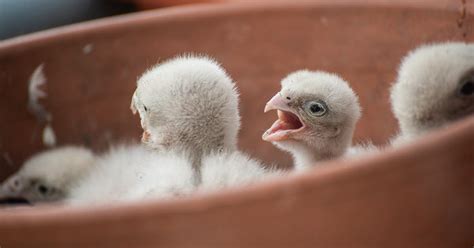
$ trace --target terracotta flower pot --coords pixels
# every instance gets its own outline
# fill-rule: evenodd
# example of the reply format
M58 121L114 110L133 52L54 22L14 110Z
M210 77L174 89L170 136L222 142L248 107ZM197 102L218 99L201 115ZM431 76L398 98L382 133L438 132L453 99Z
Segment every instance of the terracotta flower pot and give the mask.
M263 114L264 103L278 90L280 79L293 70L303 68L327 70L341 74L358 93L364 112L356 131L355 141L370 140L383 145L396 131L396 124L389 108L388 87L395 77L400 58L413 48L423 43L450 40L474 41L474 9L472 4L459 1L382 1L370 3L361 0L337 1L322 0L313 2L203 5L172 8L105 19L57 29L0 42L0 180L10 174L32 153L44 149L41 134L44 127L28 110L28 82L36 68L41 65L47 82L47 98L40 101L52 115L52 126L59 144L82 144L101 150L111 143L126 139L138 139L140 132L138 117L132 115L128 107L137 77L148 67L160 60L185 52L206 53L218 59L237 82L241 93L241 108L243 128L240 134L240 147L253 156L281 166L288 166L291 158L260 139L262 132L274 121L274 114ZM466 247L472 245L473 202L472 198L474 118L470 118L443 131L437 132L407 147L354 161L333 161L303 175L287 177L271 182L208 196L202 196L163 202L159 201L93 208L68 208L57 206L7 210L0 210L0 247L254 247L415 246Z

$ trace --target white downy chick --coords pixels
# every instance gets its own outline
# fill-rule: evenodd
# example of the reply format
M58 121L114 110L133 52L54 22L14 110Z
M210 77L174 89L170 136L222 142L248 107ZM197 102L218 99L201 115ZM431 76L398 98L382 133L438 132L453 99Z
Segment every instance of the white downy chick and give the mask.
M208 57L198 56L180 56L157 65L147 72L139 79L137 89L133 97L131 106L132 110L139 112L144 133L142 140L151 147L160 150L176 149L184 151L198 172L199 190L217 189L237 185L247 184L273 173L275 170L266 169L260 162L251 158L237 150L237 135L240 128L240 118L238 106L239 99L235 84L224 69L214 60Z
M200 181L200 168L202 156L213 152L226 150L231 151L235 150L237 146L237 136L240 125L240 117L238 111L238 95L234 83L223 68L215 61L209 57L189 55L176 57L159 64L144 73L138 81L136 90L132 99L131 108L134 113L138 111L140 115L142 127L144 131L142 141L149 146L159 151L174 150L180 150L188 157L197 173L196 182Z
M334 74L318 71L299 70L290 74L281 81L282 89L267 104L264 111L277 110L278 119L262 136L263 140L271 142L279 148L292 154L295 168L302 169L316 165L318 161L328 160L344 155L351 144L356 122L360 119L361 112L357 96L346 81Z
M66 200L67 204L75 205L94 204L107 204L115 202L126 201L149 198L169 197L186 194L190 192L195 188L192 182L193 172L191 165L182 154L169 151L164 153L153 151L142 145L122 145L114 147L106 153L97 158L96 166L80 181L75 186L71 191Z
M154 67L143 75L138 81L137 88L132 98L131 109L139 112L144 133L142 140L151 150L141 147L116 149L101 157L98 161L97 170L91 171L91 175L81 182L67 201L71 204L123 201L153 197L162 197L184 195L196 190L196 182L191 164L197 169L202 164L203 178L202 183L207 189L220 187L221 176L229 176L233 169L240 171L239 175L228 180L225 186L248 180L255 172L264 169L251 167L261 165L249 159L239 159L245 156L236 151L237 135L240 125L240 118L238 110L238 94L232 81L223 69L213 60L206 57L197 57L190 56L175 58Z
M449 123L470 115L474 114L474 45L460 42L449 42L422 46L410 52L403 60L399 68L398 77L391 90L391 97L392 109L399 123L400 133L391 143L395 145L404 143L422 135L432 130L444 127Z
M41 152L28 159L23 165L18 172L11 176L2 184L1 188L0 197L15 197L24 198L32 203L51 202L64 199L71 189L71 187L87 173L95 164L95 155L89 150L83 147L68 146L57 148Z

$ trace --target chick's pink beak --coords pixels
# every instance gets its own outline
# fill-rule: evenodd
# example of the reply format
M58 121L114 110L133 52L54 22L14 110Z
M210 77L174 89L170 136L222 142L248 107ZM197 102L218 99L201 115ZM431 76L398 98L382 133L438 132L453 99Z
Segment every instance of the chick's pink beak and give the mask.
M279 110L290 111L290 109L287 103L286 99L283 98L280 93L278 93L270 99L266 104L265 108L264 109L264 113L265 113L271 110Z

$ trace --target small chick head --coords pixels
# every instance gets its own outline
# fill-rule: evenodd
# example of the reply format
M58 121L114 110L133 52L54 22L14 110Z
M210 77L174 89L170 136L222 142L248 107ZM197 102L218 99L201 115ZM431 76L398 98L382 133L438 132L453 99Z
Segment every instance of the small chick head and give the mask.
M399 122L401 132L401 136L412 137L419 135L431 129L441 127L448 123L474 113L474 44L469 44L458 42L449 42L437 44L421 46L408 54L403 60L399 69L397 81L392 87L391 94L392 109Z
M238 110L238 94L232 80L218 63L211 58L200 56L180 56L158 64L143 74L139 79L132 101L132 112L134 108L139 113L144 134L141 140L146 144L156 149L184 148L194 150L200 149L205 152L210 150L223 148L235 149L237 142L237 136L240 125L240 118Z
M357 97L347 82L334 74L318 71L301 70L290 74L282 80L282 90L268 102L265 108L265 112L276 109L278 113L278 120L262 135L264 140L272 142L285 150L292 151L303 147L322 157L328 158L341 155L351 142L353 132L356 123L360 117L360 108Z
M24 198L33 203L38 202L43 202L56 201L65 197L68 192L70 186L88 170L94 163L94 156L91 151L81 147L63 147L45 151L35 155L26 161L18 172L11 176L1 185L0 192L0 196L5 197L19 197Z

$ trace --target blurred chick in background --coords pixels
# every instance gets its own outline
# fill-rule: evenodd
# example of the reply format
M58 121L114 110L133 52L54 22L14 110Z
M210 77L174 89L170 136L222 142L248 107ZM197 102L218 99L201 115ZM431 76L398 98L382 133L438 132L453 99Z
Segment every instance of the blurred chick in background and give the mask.
M391 99L392 109L399 124L400 134L391 142L395 145L406 143L433 130L446 127L451 122L473 115L474 111L474 43L448 42L438 44L424 45L412 51L403 59L398 72L398 77L391 90Z

